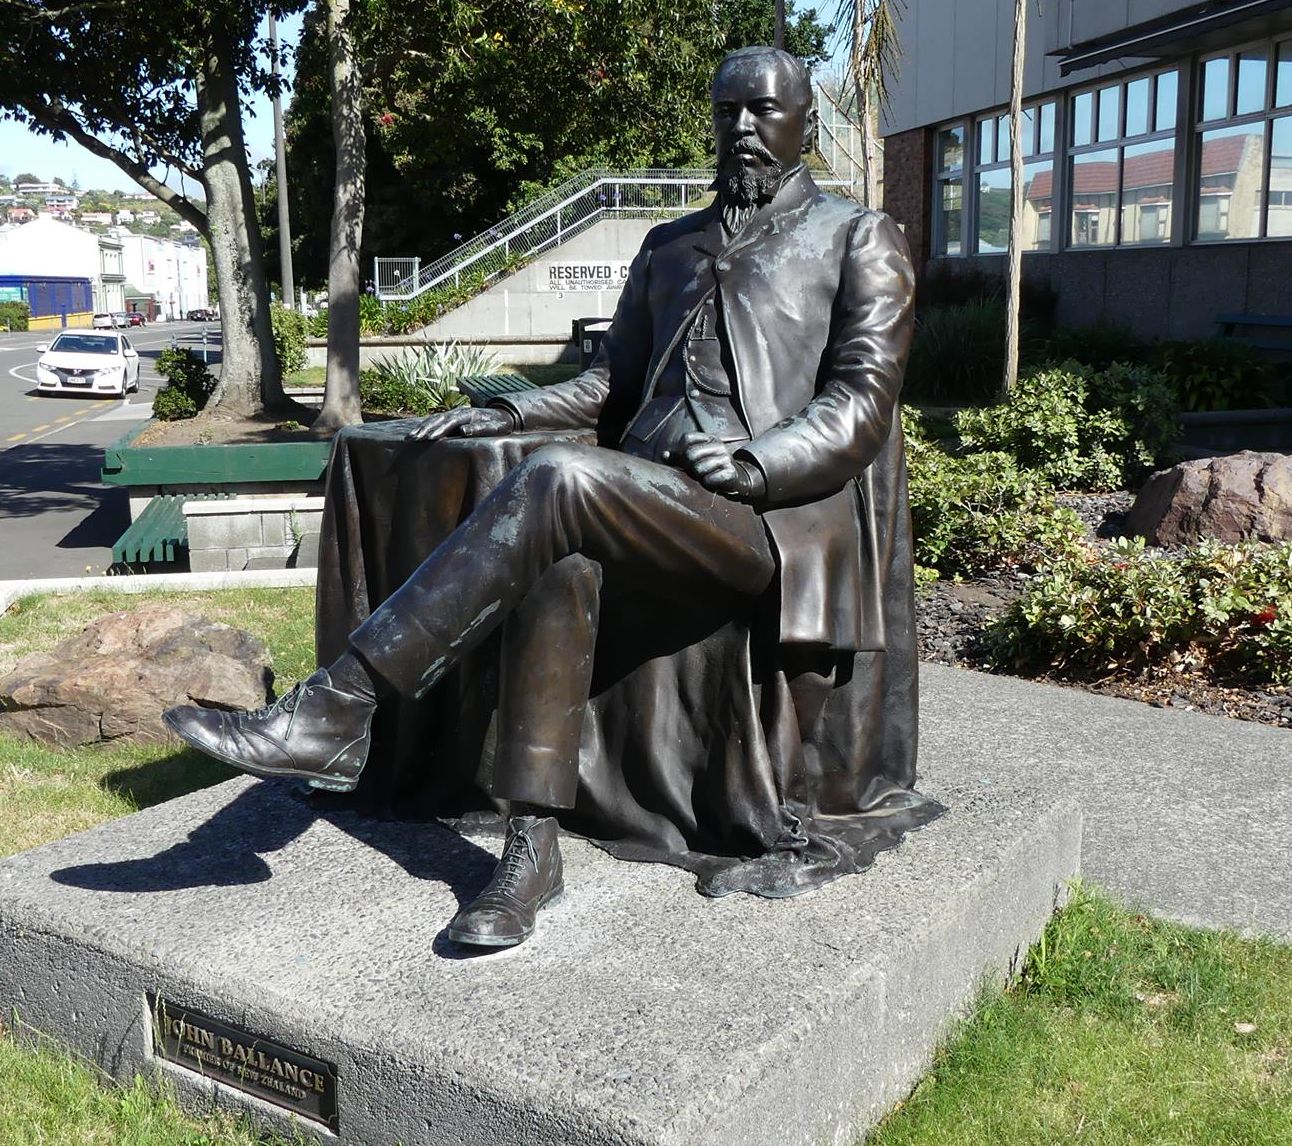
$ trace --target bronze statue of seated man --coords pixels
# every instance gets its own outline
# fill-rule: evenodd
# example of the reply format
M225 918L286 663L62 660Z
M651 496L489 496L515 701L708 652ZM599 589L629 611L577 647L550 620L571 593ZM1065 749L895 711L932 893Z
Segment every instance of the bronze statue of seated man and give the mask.
M911 334L913 278L902 233L886 216L819 190L802 162L816 129L810 81L799 60L769 47L732 52L719 66L711 90L719 174L712 206L652 229L633 263L611 326L591 367L568 382L430 416L410 432L421 441L536 431L595 430L597 442L553 442L531 451L350 637L348 651L265 710L239 714L189 707L169 710L168 725L195 748L255 775L295 777L339 793L355 787L370 750L372 717L386 695L423 696L503 624L524 632L504 644L498 684L497 741L484 786L511 811L505 848L491 883L449 924L451 939L480 946L512 946L532 934L536 913L564 889L555 818L581 798L581 758L593 751L621 773L591 796L593 820L615 821L616 803L635 801L662 824L659 847L634 844L620 828L602 833L626 855L680 862L701 873L701 891L793 895L867 864L876 852L941 810L914 793L916 686L910 529L897 401ZM585 736L607 609L634 609L632 592L611 597L610 586L640 586L667 630L671 612L701 613L683 674L712 687L683 695L662 675L653 676L595 737ZM665 763L649 778L623 745L644 727ZM708 641L705 612L731 627L725 644ZM706 649L746 666L727 677Z

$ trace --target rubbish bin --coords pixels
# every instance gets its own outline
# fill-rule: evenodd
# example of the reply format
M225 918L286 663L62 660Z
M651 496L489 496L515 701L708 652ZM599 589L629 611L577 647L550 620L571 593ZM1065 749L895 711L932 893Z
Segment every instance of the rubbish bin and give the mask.
M590 365L598 350L602 339L611 324L611 319L600 317L574 319L572 325L572 334L578 353L580 370L585 369Z

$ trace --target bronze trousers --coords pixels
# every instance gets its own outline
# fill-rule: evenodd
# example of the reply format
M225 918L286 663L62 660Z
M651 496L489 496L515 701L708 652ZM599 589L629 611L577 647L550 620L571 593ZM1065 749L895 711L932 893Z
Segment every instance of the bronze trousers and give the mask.
M604 576L645 586L655 597L735 594L751 599L761 594L774 576L775 562L762 521L751 507L717 495L676 469L600 446L561 443L544 446L528 456L351 636L351 645L399 693L415 697L433 686L453 664L503 624L497 745L490 790L494 796L556 808L573 807L578 781L578 752L584 714L590 690Z

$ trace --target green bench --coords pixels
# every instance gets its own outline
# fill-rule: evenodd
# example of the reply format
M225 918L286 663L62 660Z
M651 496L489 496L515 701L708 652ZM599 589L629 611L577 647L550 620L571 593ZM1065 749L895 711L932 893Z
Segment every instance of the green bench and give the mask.
M458 381L457 386L468 398L472 406L480 407L485 406L493 399L512 393L540 388L535 384L519 374L494 374L462 377Z
M220 493L155 495L113 546L113 563L131 566L152 563L173 563L183 559L188 549L187 523L183 513L184 503L194 500L214 500L230 498L232 493Z

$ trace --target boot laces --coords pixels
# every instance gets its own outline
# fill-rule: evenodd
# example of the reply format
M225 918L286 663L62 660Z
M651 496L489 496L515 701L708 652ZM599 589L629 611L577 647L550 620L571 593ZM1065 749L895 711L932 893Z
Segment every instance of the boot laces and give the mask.
M271 704L261 709L245 714L249 718L263 720L281 713L286 713L290 717L286 734L290 732L299 703L314 692L314 687L301 680L286 693L279 697Z
M500 891L512 891L524 873L526 863L530 864L534 870L538 871L538 858L536 848L528 832L523 830L517 830L509 840L501 860L497 886Z

